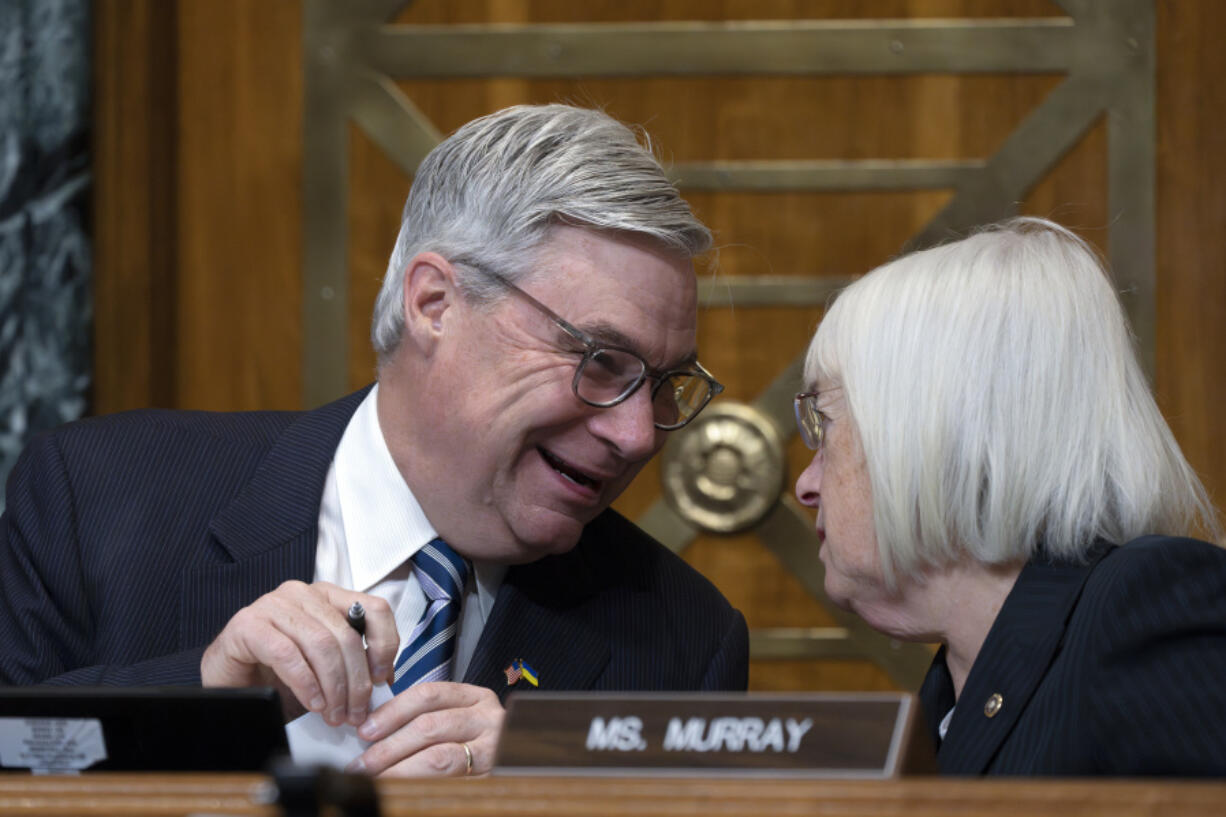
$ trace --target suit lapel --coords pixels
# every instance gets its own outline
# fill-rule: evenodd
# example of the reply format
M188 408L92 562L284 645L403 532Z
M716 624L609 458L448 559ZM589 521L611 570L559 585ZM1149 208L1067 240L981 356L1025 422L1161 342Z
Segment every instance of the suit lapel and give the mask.
M977 657L959 698L947 734L938 751L938 763L943 773L971 775L984 773L1021 716L1056 655L1072 611L1093 568L1111 548L1105 545L1096 548L1087 564L1031 562L1024 568L996 619ZM944 712L930 714L938 720Z
M250 481L212 521L209 532L229 559L186 572L181 593L183 645L196 645L210 642L236 611L290 578L310 582L313 577L318 517L324 481L337 447L351 416L370 389L366 389L296 418L278 437Z
M507 574L463 681L493 689L504 702L510 691L526 691L534 688L525 680L509 686L504 670L514 659L523 659L536 673L540 689L551 690L589 689L611 658L607 637L588 624L575 609L594 593L590 570L577 547L568 554L547 558L535 563L513 567Z

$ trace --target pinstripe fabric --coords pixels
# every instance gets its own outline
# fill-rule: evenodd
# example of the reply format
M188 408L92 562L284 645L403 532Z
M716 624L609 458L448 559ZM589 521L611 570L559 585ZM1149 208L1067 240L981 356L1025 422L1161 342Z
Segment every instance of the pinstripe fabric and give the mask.
M547 557L530 565L513 566L508 572L464 680L493 689L503 700L513 688L517 694L532 694L534 689L522 683L508 688L503 670L514 658L524 658L538 673L541 690L649 691L654 690L744 690L748 674L748 639L745 621L704 577L617 513L605 512L587 526L577 547L568 553Z
M971 670L937 759L943 772L957 774L1226 776L1226 551L1196 540L1151 536L1117 547L1101 547L1088 565L1033 563L1027 566L1004 604ZM953 703L952 683L941 651L923 684L921 697L934 739L937 723ZM985 714L985 702L1000 693L1004 704L992 718Z
M391 688L396 694L417 683L450 679L450 664L455 651L458 622L462 597L468 573L468 565L441 539L436 538L411 556L414 572L429 602L396 661Z
M289 579L312 579L316 520L323 479L346 422L361 399L361 393L307 414L262 412L234 414L151 411L132 412L74 423L38 437L26 449L7 482L8 507L0 522L0 683L25 684L41 681L82 684L198 684L202 651L235 611Z
M141 411L73 423L33 440L9 476L6 511L0 518L0 684L198 684L202 651L237 610L288 580L311 581L322 485L336 447L364 391L308 413L216 413ZM507 695L503 667L520 656L539 671L544 689L744 689L747 675L747 635L743 618L696 571L615 513L607 512L589 525L574 551L509 570L465 678Z

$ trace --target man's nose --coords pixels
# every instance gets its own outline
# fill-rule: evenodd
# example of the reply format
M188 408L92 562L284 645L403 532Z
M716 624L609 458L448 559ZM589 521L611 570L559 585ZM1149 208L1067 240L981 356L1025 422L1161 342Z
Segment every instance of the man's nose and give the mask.
M649 381L643 383L632 395L619 404L599 410L592 416L589 426L597 436L609 442L626 461L632 462L644 459L654 454L662 437L660 431L655 428L651 388Z
M815 452L811 461L798 478L795 489L797 497L801 504L810 507L817 507L820 499L820 491L823 467L821 450Z

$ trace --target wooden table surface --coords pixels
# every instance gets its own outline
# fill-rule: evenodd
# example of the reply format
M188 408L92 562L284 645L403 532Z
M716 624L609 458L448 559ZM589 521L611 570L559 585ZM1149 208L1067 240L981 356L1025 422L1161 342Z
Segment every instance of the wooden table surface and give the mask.
M679 815L812 815L924 817L942 815L1009 817L1016 815L1129 817L1133 815L1226 815L1226 782L1014 780L964 780L921 778L892 781L833 781L762 779L496 777L470 780L378 780L383 815L513 815L517 817L571 817L575 815L607 815L613 817L675 817ZM76 777L35 777L19 774L0 774L0 815L80 815L84 817L140 817L194 815L277 815L271 779L256 774L95 774Z

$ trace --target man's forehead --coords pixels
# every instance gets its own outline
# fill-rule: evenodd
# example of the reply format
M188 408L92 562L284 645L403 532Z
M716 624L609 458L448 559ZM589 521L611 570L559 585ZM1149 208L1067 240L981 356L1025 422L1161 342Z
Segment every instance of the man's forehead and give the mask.
M553 227L548 238L537 247L529 276L554 272L570 277L580 274L599 276L614 284L622 284L625 278L633 278L635 273L647 269L661 270L662 266L679 272L685 271L683 275L652 275L653 282L674 291L676 299L687 295L696 296L696 280L691 258L665 246L651 237L632 233L609 232L577 227Z
M600 343L633 351L654 366L671 367L686 365L696 360L695 342L697 311L697 284L690 260L664 251L653 242L630 234L612 234L567 227L541 246L533 270L523 281L540 300L556 310L560 316ZM684 348L668 349L669 360L662 360L656 329L664 329L675 337L685 334Z
M652 361L640 341L622 331L616 327L606 322L599 322L591 325L576 325L582 330L600 343L632 351L645 359L651 365L666 369L682 368L694 364L697 360L697 354L696 349L691 348L672 360L664 361Z

